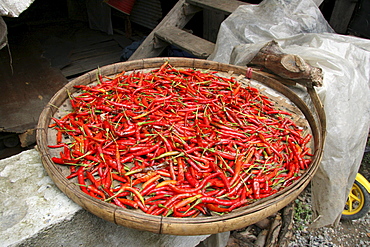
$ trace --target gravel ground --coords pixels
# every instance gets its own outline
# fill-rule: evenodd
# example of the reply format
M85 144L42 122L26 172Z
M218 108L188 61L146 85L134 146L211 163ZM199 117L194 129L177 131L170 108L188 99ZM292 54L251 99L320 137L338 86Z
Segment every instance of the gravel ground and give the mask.
M335 228L330 228L326 227L310 232L306 230L295 231L294 236L295 240L288 246L332 246L341 246L345 247L349 246L364 247L370 246L370 214L368 213L366 217L350 222L341 222L339 226Z
M341 247L355 246L358 247L365 247L370 246L370 211L367 215L357 220L349 221L341 221L337 227L323 227L318 229L310 230L308 228L308 223L303 223L296 219L293 223L293 238L288 247L316 246ZM299 203L296 199L296 210L300 210L301 207L308 209L310 208L310 197L305 197L308 192L304 193L300 196Z
M295 202L296 213L301 213L301 217L295 217L293 235L294 239L289 246L291 247L300 246L319 246L348 247L346 246L365 247L370 246L370 211L363 217L357 220L349 221L341 221L338 227L333 228L329 227L325 227L318 229L309 231L307 225L304 221L309 221L310 200L309 189L306 189ZM367 146L359 171L369 182L370 180L370 134L369 136Z

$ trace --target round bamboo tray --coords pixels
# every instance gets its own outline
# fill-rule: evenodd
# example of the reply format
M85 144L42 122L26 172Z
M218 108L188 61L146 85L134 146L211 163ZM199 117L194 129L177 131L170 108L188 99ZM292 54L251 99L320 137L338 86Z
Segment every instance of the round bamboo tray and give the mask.
M65 193L68 197L85 209L101 218L119 225L132 228L161 234L182 235L187 236L212 234L239 229L257 222L275 213L287 205L297 197L309 183L318 168L322 155L325 133L325 127L323 123L324 114L313 89L309 89L315 107L312 111L295 93L279 82L255 71L251 72L251 79L287 98L290 104L295 106L299 112L298 116L303 116L313 137L311 144L313 159L309 168L301 177L290 186L267 198L262 199L250 205L220 216L199 216L195 218L182 218L155 216L149 215L137 210L125 209L96 199L82 192L75 181L66 179L69 171L68 167L55 165L50 158L57 155L47 146L54 143L55 136L49 126L51 118L57 114L62 114L60 109L66 106L70 94L76 92L75 85L85 85L95 82L97 71L105 76L112 76L123 71L127 72L137 70L159 68L165 61L169 61L173 67L204 69L227 73L242 77L250 72L247 68L198 59L176 58L152 58L120 63L109 65L87 73L73 80L56 93L42 112L39 119L37 130L37 145L41 154L42 162L49 175L61 191Z

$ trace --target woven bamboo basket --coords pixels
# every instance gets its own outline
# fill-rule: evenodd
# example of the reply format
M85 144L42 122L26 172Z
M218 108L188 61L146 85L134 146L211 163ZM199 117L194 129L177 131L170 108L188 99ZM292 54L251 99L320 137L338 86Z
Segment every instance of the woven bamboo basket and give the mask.
M52 149L48 148L49 144L55 143L55 135L48 126L51 122L51 118L60 112L60 108L66 105L70 93L76 92L75 85L86 85L95 82L98 70L94 70L79 77L70 82L55 94L40 115L37 130L37 143L41 156L43 165L49 175L61 191L83 208L103 219L122 226L161 234L182 235L187 236L212 234L239 229L257 222L275 213L287 205L297 197L308 184L316 172L321 160L325 135L325 117L322 108L313 88L307 88L310 94L315 107L311 109L294 93L281 83L263 74L253 71L250 78L287 98L290 104L294 104L305 120L313 136L311 142L313 157L310 167L301 177L290 186L269 197L260 200L250 205L220 216L199 216L195 218L182 218L155 216L149 215L137 210L126 209L98 200L83 193L73 180L65 179L69 172L68 167L54 164L51 159L55 154ZM247 68L198 59L176 58L151 58L140 60L118 63L99 68L99 73L106 76L112 76L124 71L135 71L143 69L150 69L159 68L166 60L174 67L203 69L227 73L242 77L248 73Z

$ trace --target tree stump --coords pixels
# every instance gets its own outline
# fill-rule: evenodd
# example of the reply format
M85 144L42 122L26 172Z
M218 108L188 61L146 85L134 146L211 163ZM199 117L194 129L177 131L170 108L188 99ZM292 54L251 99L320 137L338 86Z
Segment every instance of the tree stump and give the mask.
M275 40L269 42L263 47L260 50L254 58L250 62L247 66L254 66L254 65L266 68L268 70L272 73L281 77L285 79L293 80L298 83L302 85L307 87L318 86L322 86L323 76L321 68L310 66L304 59L297 55L289 54L284 53L281 48Z

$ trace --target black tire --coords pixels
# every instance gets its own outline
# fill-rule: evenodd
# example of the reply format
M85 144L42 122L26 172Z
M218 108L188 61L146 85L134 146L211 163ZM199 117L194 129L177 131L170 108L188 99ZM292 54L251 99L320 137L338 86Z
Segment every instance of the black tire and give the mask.
M367 214L370 209L370 195L364 186L356 180L355 181L355 185L353 186L357 185L357 187L356 189L360 191L357 191L361 196L364 202L361 208L362 209L356 209L356 213L350 214L352 213L342 214L341 219L344 220L355 220L361 218Z

